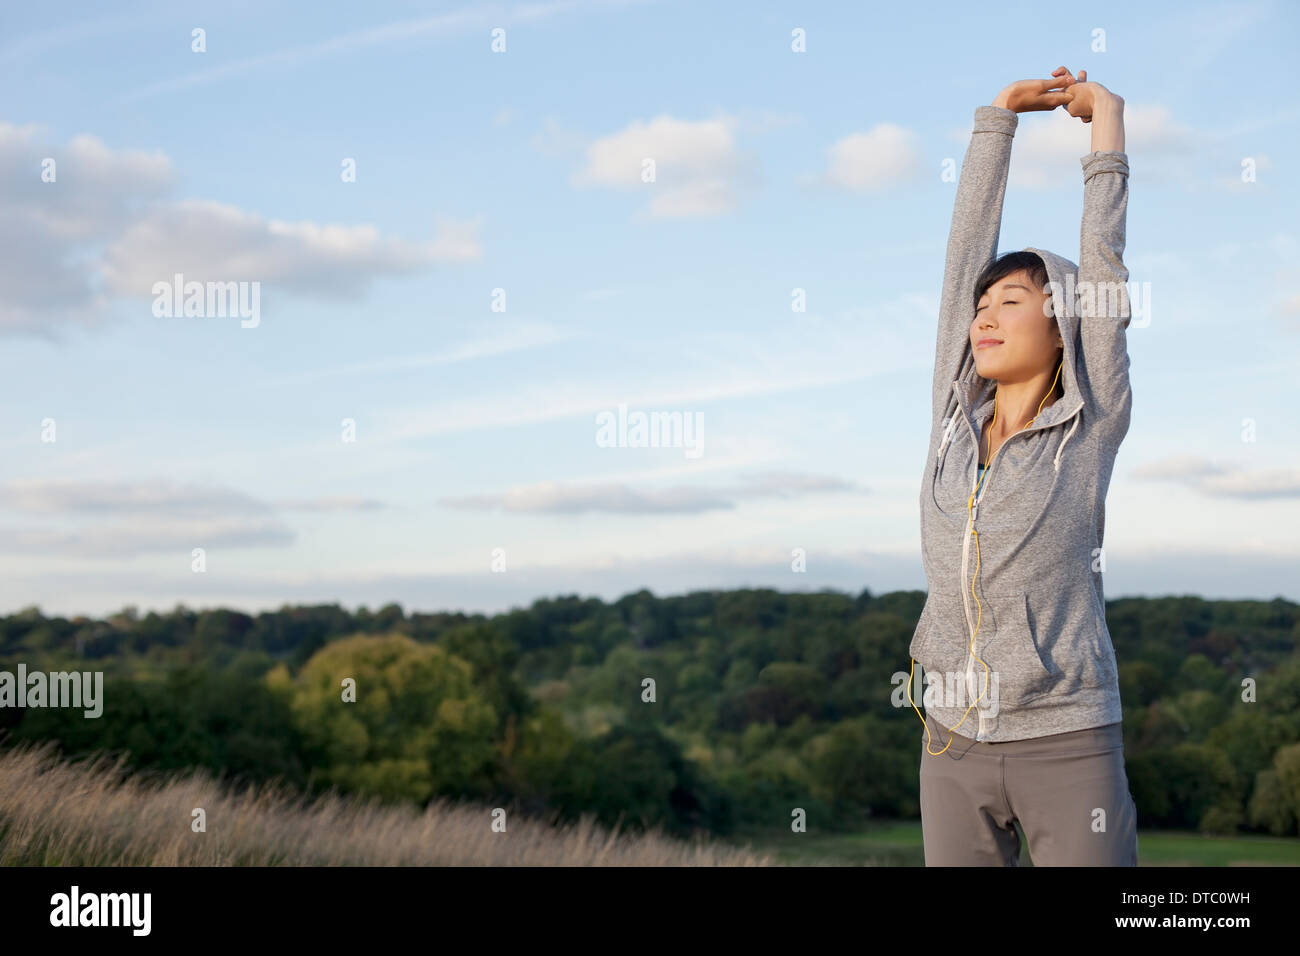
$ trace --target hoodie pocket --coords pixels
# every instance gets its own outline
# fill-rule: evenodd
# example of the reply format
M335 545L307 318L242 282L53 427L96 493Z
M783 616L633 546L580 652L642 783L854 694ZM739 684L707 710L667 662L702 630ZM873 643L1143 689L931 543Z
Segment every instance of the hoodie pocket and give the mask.
M1059 679L1044 662L1041 651L1041 644L1028 604L1028 595L1021 594L1011 601L995 642L990 643L983 656L997 676L999 707L1006 705L1015 707L1051 692ZM983 669L976 661L976 679L982 679Z
M1091 649L1093 660L1093 670L1088 676L1093 678L1088 684L1095 686L1108 686L1117 680L1117 665L1106 622L1104 607L1098 598L1095 590L1090 583L1088 588L1090 604L1093 613L1094 625L1091 633L1094 639Z
M959 600L947 593L931 592L909 647L909 655L928 672L935 674L944 681L963 679L971 639L963 626L964 612Z

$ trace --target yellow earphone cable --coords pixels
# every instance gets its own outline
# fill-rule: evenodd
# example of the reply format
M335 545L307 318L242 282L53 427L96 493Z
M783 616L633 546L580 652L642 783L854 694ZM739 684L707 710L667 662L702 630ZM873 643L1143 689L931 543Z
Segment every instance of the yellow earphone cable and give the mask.
M982 607L975 592L975 581L978 577L980 558L978 540L978 533L972 526L971 531L975 535L976 551L976 564L971 583L971 591L978 608L977 623L968 646L970 653L974 654L974 642L982 620ZM908 698L927 730L926 751L932 756L942 755L952 743L953 736L942 750L937 753L930 752L930 731L929 724L916 706L911 693L915 669L915 659L913 658L908 683ZM1056 376L1040 404L1034 416L1018 430L1023 430L1031 426L1041 412L1043 405L1054 390L1063 366L1063 360L1058 365ZM980 476L975 489L968 500L968 520L981 487L991 468L993 461L989 460ZM995 388L994 407L994 415L989 427L989 447L991 450L993 427L998 419L997 391ZM969 706L958 724L950 731L955 735L956 727L961 726L971 710L984 697L984 690ZM987 663L975 653L975 658L984 666L986 671L984 685L985 691L987 690L989 670ZM999 450L1006 444L1005 440Z

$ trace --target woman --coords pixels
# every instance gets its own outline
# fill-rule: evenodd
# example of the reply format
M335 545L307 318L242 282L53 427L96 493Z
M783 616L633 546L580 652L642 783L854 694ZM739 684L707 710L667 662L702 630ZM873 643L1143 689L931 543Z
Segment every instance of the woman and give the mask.
M1131 405L1126 332L1130 316L1123 256L1128 182L1121 98L1060 66L1049 79L1013 82L988 106L979 106L960 178L948 244L936 350L931 435L920 499L922 542L929 592L909 653L928 672L920 776L924 848L926 865L1018 865L1021 824L1034 865L1137 865L1136 812L1125 772L1116 663L1105 619L1101 574L1105 499L1116 453L1129 425ZM1061 107L1091 126L1092 152L1081 158L1084 194L1079 265L1036 247L995 259L1011 146L1020 113Z

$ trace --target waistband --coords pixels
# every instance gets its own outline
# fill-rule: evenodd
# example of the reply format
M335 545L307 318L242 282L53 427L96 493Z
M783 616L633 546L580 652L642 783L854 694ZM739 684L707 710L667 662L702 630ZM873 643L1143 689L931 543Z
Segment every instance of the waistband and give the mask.
M947 753L959 752L1001 756L1036 756L1109 751L1123 746L1122 722L1118 722L1096 727L1026 739L1001 742L977 741L958 732L953 732L927 713L925 721L930 733L921 732L922 744L929 740L929 749L933 751L941 750L952 740Z

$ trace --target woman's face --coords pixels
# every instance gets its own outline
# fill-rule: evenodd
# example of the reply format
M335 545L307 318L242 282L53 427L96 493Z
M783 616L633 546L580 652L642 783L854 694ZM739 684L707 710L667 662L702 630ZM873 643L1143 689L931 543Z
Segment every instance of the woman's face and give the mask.
M987 379L1009 382L1027 381L1045 370L1055 369L1062 339L1056 319L1050 315L1050 295L1034 287L1027 273L1021 270L999 280L981 296L970 329L970 337L977 373Z

